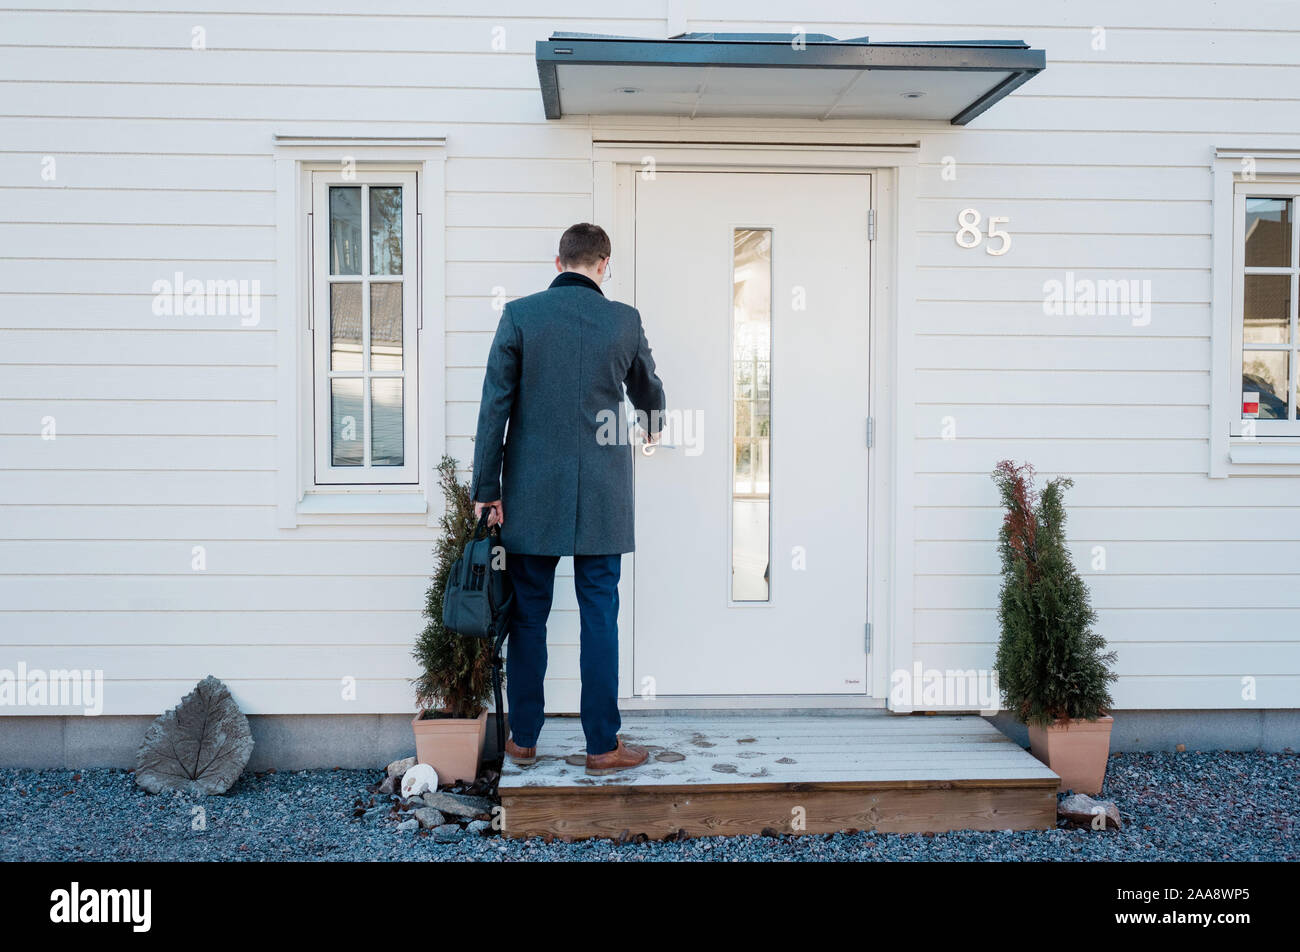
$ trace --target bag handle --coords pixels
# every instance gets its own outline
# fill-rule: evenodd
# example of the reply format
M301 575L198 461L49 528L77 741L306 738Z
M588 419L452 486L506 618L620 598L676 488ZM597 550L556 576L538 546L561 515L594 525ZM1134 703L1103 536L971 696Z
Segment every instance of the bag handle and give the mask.
M490 529L487 525L489 516L492 510L486 506L482 511L478 521L473 530L467 544L472 544L479 540L479 531L483 530L486 535L490 535ZM469 591L472 574L472 560L464 559L464 566L462 570L462 588Z

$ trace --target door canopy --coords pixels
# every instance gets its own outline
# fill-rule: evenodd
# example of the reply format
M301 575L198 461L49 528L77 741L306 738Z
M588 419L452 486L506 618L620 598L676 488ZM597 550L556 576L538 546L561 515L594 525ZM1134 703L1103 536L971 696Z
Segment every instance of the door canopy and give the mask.
M558 119L565 115L662 115L688 117L749 117L938 120L964 126L1046 67L1045 53L1019 41L992 40L907 43L871 43L867 37L839 40L825 34L687 33L666 40L558 32L536 44L536 61L546 118Z

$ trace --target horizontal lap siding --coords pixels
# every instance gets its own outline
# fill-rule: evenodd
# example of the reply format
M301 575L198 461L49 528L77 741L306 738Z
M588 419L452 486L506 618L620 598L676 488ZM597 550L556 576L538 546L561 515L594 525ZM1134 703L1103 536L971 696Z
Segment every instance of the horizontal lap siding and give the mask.
M272 134L292 130L447 135L446 449L469 460L484 359L497 319L493 297L525 295L549 281L555 234L591 214L590 129L581 119L547 124L541 116L531 44L556 29L660 37L666 25L638 5L576 0L546 17L522 0L429 5L409 0L327 16L306 0L232 0L221 14L189 1L161 13L121 13L109 0L90 0L67 12L43 4L7 15L0 67L0 364L0 651L41 668L104 659L111 713L155 713L208 672L228 677L245 710L267 713L405 711L434 533L406 516L343 517L289 531L275 528L275 342L287 322L275 306ZM1285 3L1252 7L1252 32L1230 4L1104 0L1064 6L1013 0L980 5L980 24L955 23L951 4L915 3L868 24L852 0L819 0L799 13L806 30L887 40L1018 37L1048 51L1050 69L966 128L864 123L922 139L919 197L903 223L918 255L917 300L902 317L917 331L913 443L916 541L916 656L928 667L988 666L995 642L997 501L986 473L1006 455L1072 475L1070 542L1120 659L1120 707L1240 707L1240 675L1258 675L1259 707L1295 706L1300 691L1297 488L1293 479L1208 480L1211 210L1209 161L1215 145L1298 148L1300 108L1290 91L1300 71L1300 8ZM187 277L260 279L264 298L257 327L218 317L155 318L150 311L152 282L181 269ZM1049 318L1041 312L1044 280L1149 279L1155 310L1145 327L1125 316ZM702 0L689 6L689 30L783 30L789 9L773 0ZM552 631L551 708L576 710L576 613L571 584L561 579ZM955 246L956 213L966 207L1009 217L1014 249L1001 259ZM44 416L57 418L58 441L37 438ZM192 27L205 27L208 50L188 51ZM39 180L44 155L57 158L57 181ZM341 677L358 678L357 701L341 699ZM1090 49L1095 24L1107 25L1107 49ZM206 547L207 570L191 570L192 546ZM495 27L504 28L507 52L489 50ZM946 155L957 161L957 181L940 177ZM1093 547L1105 546L1106 571L1092 569ZM835 128L777 121L771 129ZM950 417L957 439L940 439Z
M558 230L591 215L590 132L584 123L546 123L537 91L532 45L555 29L662 35L662 22L591 9L542 19L522 4L487 16L472 6L441 16L423 4L361 14L320 15L308 4L250 4L231 12L121 13L115 5L66 11L34 9L7 14L0 73L0 452L0 668L100 668L107 679L106 714L157 713L210 673L226 679L247 713L401 712L413 709L411 646L420 629L436 534L415 517L342 515L287 531L276 527L276 333L293 325L276 309L273 135L303 128L348 135L445 135L447 140L447 260L448 448L467 466L487 345L498 318L493 296L518 297L546 284ZM224 316L157 317L152 313L153 281L188 278L258 280L263 294L256 327ZM551 627L551 707L576 711L578 621L570 570L562 566ZM207 50L189 50L192 27L206 29ZM45 155L57 161L55 181L39 178ZM45 417L54 417L57 439L39 439ZM490 49L497 26L505 27L506 52ZM355 701L343 695L346 678L356 679ZM202 546L206 568L194 569L195 546Z

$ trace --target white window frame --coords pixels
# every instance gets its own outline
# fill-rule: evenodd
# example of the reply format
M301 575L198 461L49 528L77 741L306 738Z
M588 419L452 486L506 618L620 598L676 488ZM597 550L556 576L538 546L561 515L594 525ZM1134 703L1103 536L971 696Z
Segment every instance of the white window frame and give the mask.
M1246 422L1254 422L1254 434L1260 438L1282 436L1300 436L1300 421L1295 418L1296 366L1300 352L1296 345L1297 276L1300 272L1300 232L1297 225L1297 213L1300 209L1300 178L1289 184L1258 182L1236 182L1234 195L1233 332L1233 352L1235 365L1241 368L1246 351L1257 349L1289 353L1287 391L1290 420L1259 419L1247 421L1239 412L1233 415L1230 431L1234 437L1247 436L1250 430ZM1244 277L1255 274L1289 276L1291 285L1291 304L1289 318L1291 343L1289 347L1255 347L1244 344ZM1291 199L1291 247L1289 265L1281 267L1248 267L1244 265L1245 219L1246 199L1257 197Z
M276 267L276 521L281 529L314 524L357 524L356 516L371 516L385 524L436 525L442 508L436 468L445 451L445 145L444 137L343 137L307 132L275 135ZM313 298L313 173L326 173L325 182L345 171L357 177L339 184L414 176L414 203L404 200L403 230L414 229L404 250L404 267L413 277L415 340L409 351L417 374L405 424L416 429L405 449L408 464L414 464L409 483L374 483L369 476L349 482L320 481L316 467L318 385L315 329L323 322L328 337L328 296Z
M1245 203L1248 197L1292 197L1293 218L1300 212L1300 152L1271 149L1219 148L1214 163L1211 407L1209 475L1216 478L1244 475L1300 475L1300 420L1245 420L1242 415L1242 373L1244 345L1244 288L1247 271L1244 265ZM1292 276L1292 342L1296 341L1297 284L1300 280L1300 231L1293 220L1291 260L1286 268L1250 268L1249 273L1274 273ZM1290 400L1295 401L1298 359L1290 361ZM1300 359L1300 349L1291 352Z
M418 397L419 366L418 353L418 192L416 171L348 171L311 171L312 295L308 310L309 326L313 333L314 419L314 476L316 485L417 485L419 480ZM369 195L374 187L402 187L402 275L372 275ZM372 438L371 380L396 377L403 380L403 465L378 467L371 462ZM372 285L399 282L402 286L402 369L396 372L372 369L369 327ZM330 266L330 192L334 187L360 188L361 266L358 275L332 274ZM335 282L361 285L362 348L360 369L354 371L332 368L331 290ZM343 466L333 464L332 380L336 379L360 379L362 383L362 419L354 422L362 448L361 465Z

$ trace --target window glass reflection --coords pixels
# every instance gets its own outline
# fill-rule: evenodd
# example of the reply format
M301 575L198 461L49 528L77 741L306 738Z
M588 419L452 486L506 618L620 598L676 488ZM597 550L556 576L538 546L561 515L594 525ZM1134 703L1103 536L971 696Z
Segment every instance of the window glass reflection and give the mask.
M337 275L361 275L361 191L359 187L330 187L329 192L329 257L330 273Z
M1245 244L1245 266L1250 267L1289 267L1291 263L1291 200L1283 198L1251 197L1246 199Z
M1243 416L1257 419L1288 420L1288 408L1287 399L1289 375L1289 353L1285 351L1246 351L1243 356ZM1257 404L1257 412L1251 413L1250 404Z
M402 275L402 189L398 187L371 187L369 191L371 252L371 275Z
M732 599L736 601L767 601L770 595L770 550L771 292L771 229L735 229L733 236L733 261L732 370L733 394L732 519Z

